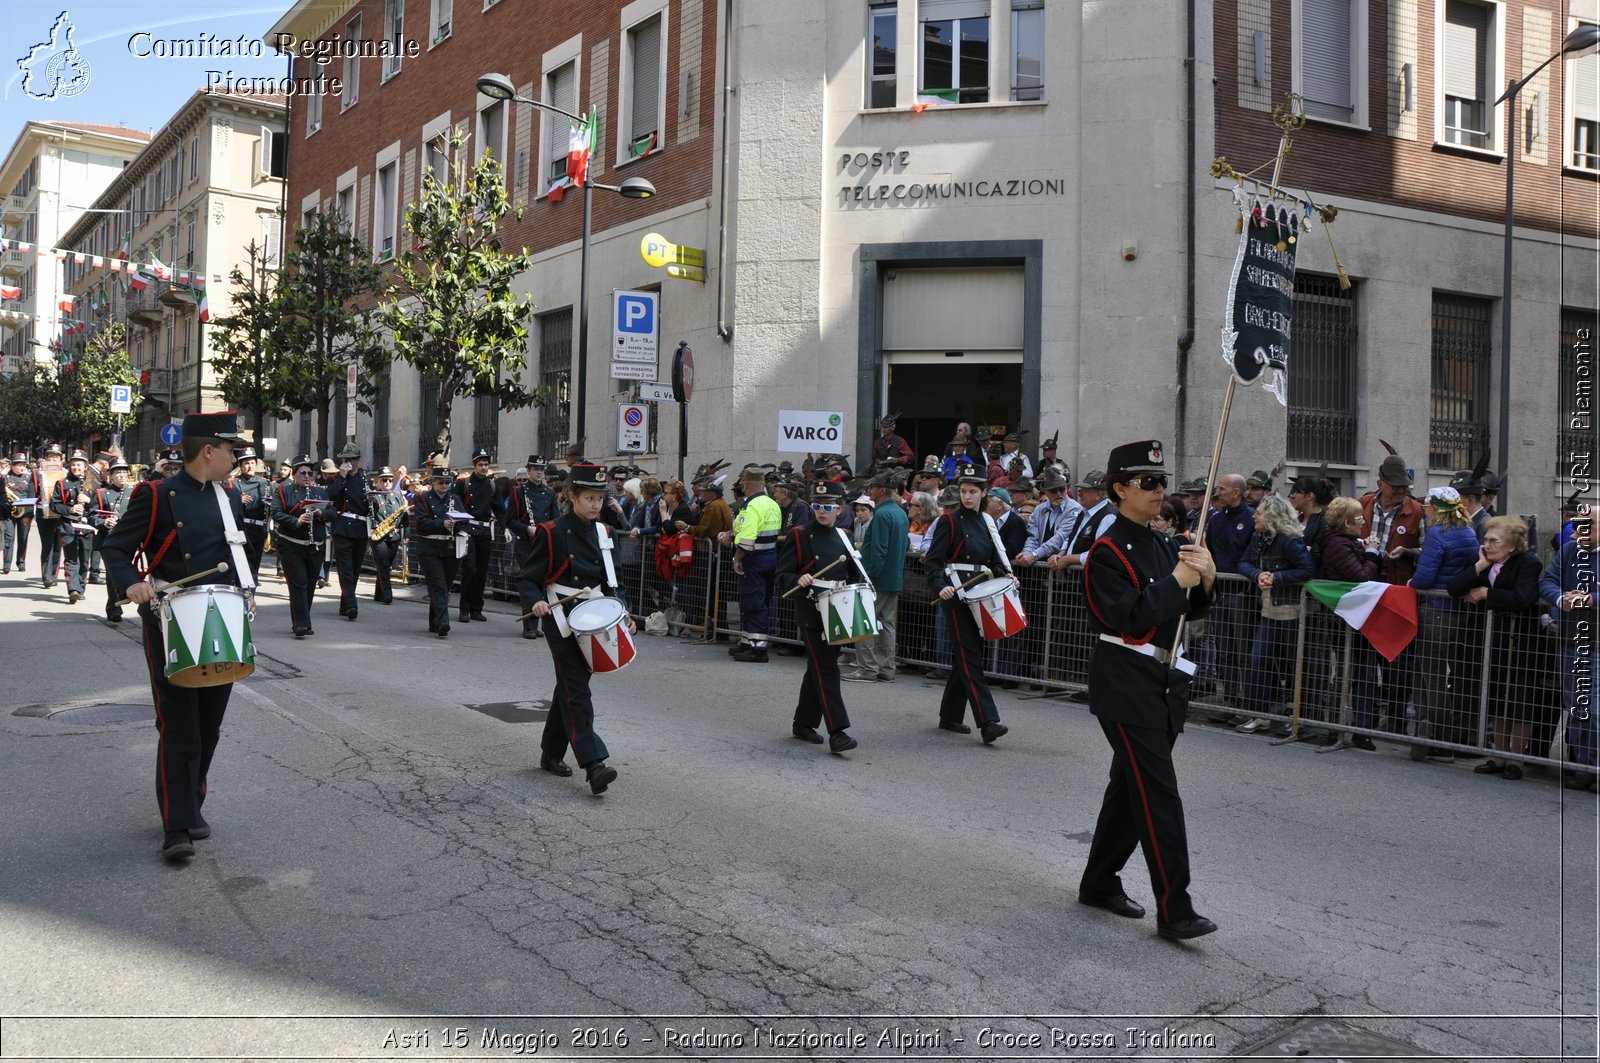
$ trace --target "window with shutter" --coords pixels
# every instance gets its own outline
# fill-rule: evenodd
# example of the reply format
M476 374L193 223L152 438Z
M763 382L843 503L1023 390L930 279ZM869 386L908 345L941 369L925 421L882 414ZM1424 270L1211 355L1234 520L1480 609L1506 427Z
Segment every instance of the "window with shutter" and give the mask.
M1568 87L1569 109L1571 116L1571 147L1570 167L1591 171L1600 171L1600 57L1592 54L1567 60L1566 82Z
M1442 111L1443 138L1446 143L1485 149L1492 148L1494 139L1489 105L1488 78L1492 55L1490 46L1494 16L1493 9L1469 0L1448 0L1443 34Z
M662 20L660 15L655 15L629 30L629 52L631 59L628 128L628 156L635 157L651 154L660 143L661 110Z
M1359 0L1300 0L1298 53L1299 61L1297 90L1302 94L1306 115L1344 122L1356 122L1357 49L1356 8Z
M402 67L404 22L404 0L386 0L385 21L385 39L389 46L389 54L384 57L383 66L383 75L386 79L398 73Z
M571 121L561 115L545 112L542 117L544 125L544 186L541 191L565 177L570 139ZM577 113L577 65L575 59L546 74L545 99L553 106L572 113Z

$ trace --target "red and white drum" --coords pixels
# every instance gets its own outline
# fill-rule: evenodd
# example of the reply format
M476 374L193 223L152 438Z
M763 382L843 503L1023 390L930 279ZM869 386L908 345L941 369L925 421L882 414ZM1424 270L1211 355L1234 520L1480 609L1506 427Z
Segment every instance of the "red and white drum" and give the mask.
M961 593L972 612L984 640L996 641L1018 634L1027 626L1027 619L1016 588L1009 577L1002 577L979 582Z
M616 598L601 597L581 601L568 608L567 622L588 665L593 673L614 672L626 666L635 656L634 641L627 628L628 613L622 602Z

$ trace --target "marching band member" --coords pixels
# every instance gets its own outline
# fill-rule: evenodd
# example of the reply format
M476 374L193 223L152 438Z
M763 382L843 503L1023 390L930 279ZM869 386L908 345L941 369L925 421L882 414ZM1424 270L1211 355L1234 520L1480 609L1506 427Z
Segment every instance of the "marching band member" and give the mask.
M352 445L347 445L339 454L341 461L336 475L327 489L332 508L330 532L335 550L335 560L340 588L340 615L351 621L358 619L357 586L370 538L371 527L369 498L373 487L359 464L360 451Z
M391 583L393 557L402 540L402 530L408 523L409 513L401 513L390 531L371 542L375 571L375 587L373 600L380 604L392 604L393 599ZM395 473L389 466L383 466L373 476L375 487L368 495L371 521L375 534L380 526L397 512L409 509L405 497L395 490Z
M182 444L186 460L180 474L134 491L125 515L107 537L102 551L112 582L126 588L127 599L138 606L143 625L144 654L154 700L158 734L156 785L164 832L162 855L170 861L186 860L195 854L193 840L210 837L211 829L201 814L208 772L220 735L220 729L232 684L197 688L176 687L166 679L163 635L154 604L158 594L148 577L172 582L227 562L230 570L202 577L197 582L247 586L227 537L223 506L227 506L233 524L243 517L237 492L218 489L233 467L232 447L244 445L234 413L190 414L184 418ZM133 557L141 553L150 560L146 573L135 569Z
M110 451L98 451L86 471L85 481L92 496L107 481L110 465L113 461L120 460L120 455ZM103 583L100 549L101 538L96 532L90 535L89 550L88 584L94 585Z
M540 768L564 778L573 773L562 757L570 744L593 794L602 794L617 777L617 771L605 763L609 753L594 729L594 711L590 688L591 671L566 621L565 607L552 604L571 595L623 597L611 558L612 538L609 530L598 522L606 499L607 476L604 466L579 464L571 467L569 485L570 512L537 527L530 553L519 574L519 589L523 598L537 600L532 611L542 620L556 674L556 683L541 742ZM631 619L625 620L630 634L636 629Z
M93 529L89 522L90 494L85 478L89 458L83 451L74 450L68 460L66 477L57 482L49 500L50 510L58 517L60 547L64 556L68 589L67 604L77 604L84 596Z
M441 638L449 637L449 590L457 572L456 523L448 515L456 506L456 495L450 490L451 480L449 469L441 464L430 469L428 490L417 493L410 519L413 528L412 545L425 578L429 605L429 631Z
M927 554L927 579L931 590L938 598L952 637L954 660L941 701L939 728L969 735L972 729L962 721L969 703L984 743L989 744L1008 733L1008 727L1000 722L994 700L984 676L985 643L969 605L957 597L957 588L981 573L987 578L1009 575L1015 582L992 519L980 511L988 481L984 471L965 463L956 471L960 505L935 521Z
M299 455L292 460L293 484L281 484L269 497L273 536L284 576L288 584L293 635L297 638L313 635L310 612L314 591L324 558L325 528L324 506L327 496L325 489L313 481L318 466L310 455Z
M462 512L468 513L472 519L466 523L467 551L461 561L461 587L459 599L459 622L487 621L483 611L485 591L494 526L495 504L495 484L489 473L491 457L487 449L479 448L472 456L472 472L459 486L458 495Z
M232 485L240 492L244 514L242 529L246 537L246 555L254 578L259 579L259 570L267 537L270 515L269 496L275 488L265 477L256 475L257 452L247 445L236 452L237 463Z
M46 590L54 587L61 558L60 527L62 518L54 512L48 493L43 488L43 472L35 471L35 481L41 489L36 496L39 500L36 513L37 530L41 541L41 566L40 570L42 585ZM62 447L51 443L44 452L44 460L48 461L52 456L58 459L63 455Z
M26 453L17 451L10 456L9 471L5 478L7 501L0 517L0 534L3 538L3 574L10 574L13 564L13 543L15 546L15 565L18 572L26 572L26 552L34 511L33 506L14 507L10 499L37 498L37 474L28 468ZM13 516L13 509L19 510L19 515Z
M791 528L780 536L777 552L776 582L781 591L869 581L836 523L846 495L842 485L822 480L813 488L813 522ZM822 613L810 595L800 597L795 611L807 658L807 667L794 713L792 734L802 740L820 745L824 740L815 728L825 722L830 750L836 755L857 747L858 741L846 732L851 723L840 691L839 646L827 642ZM821 571L831 565L835 566L825 574Z
M105 540L118 524L127 507L131 492L128 483L130 467L124 459L116 456L110 464L102 486L95 491L91 522L96 528L96 538L103 552ZM109 623L120 623L123 618L122 608L117 604L124 596L124 592L108 567L106 576L107 602L104 614Z
M545 483L546 463L539 455L530 455L526 466L527 480L514 488L507 514L508 532L512 539L514 554L519 570L531 554L533 538L538 534L538 525L556 519L560 514L556 492ZM523 622L522 638L531 640L542 637L539 619L530 617ZM519 611L525 615L533 609L534 601L522 598Z

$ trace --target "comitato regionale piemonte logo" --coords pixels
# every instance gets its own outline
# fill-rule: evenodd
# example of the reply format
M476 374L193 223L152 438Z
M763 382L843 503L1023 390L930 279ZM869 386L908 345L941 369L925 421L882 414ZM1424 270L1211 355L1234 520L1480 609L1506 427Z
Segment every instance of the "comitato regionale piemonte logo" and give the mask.
M31 47L26 54L17 60L18 67L23 72L22 91L32 99L51 100L75 96L87 88L90 80L90 68L88 62L76 48L74 41L74 27L68 12L63 10L56 19L47 38Z

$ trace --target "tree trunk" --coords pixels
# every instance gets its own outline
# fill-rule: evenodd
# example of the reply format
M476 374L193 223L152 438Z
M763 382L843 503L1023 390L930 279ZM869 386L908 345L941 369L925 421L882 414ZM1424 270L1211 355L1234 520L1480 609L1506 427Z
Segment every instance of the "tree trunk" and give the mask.
M435 452L449 465L452 439L451 430L451 413L456 390L448 379L441 382L436 404L436 423Z

